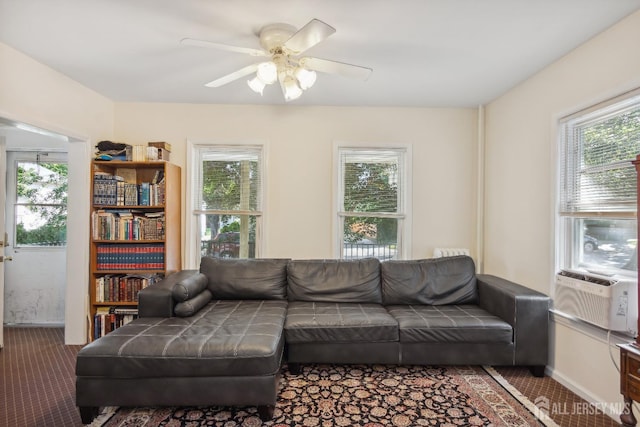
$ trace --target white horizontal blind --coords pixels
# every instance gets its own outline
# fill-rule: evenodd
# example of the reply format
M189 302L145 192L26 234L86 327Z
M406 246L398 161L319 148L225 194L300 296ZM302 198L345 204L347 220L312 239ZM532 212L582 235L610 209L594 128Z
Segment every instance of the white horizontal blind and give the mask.
M608 212L614 214L636 212L636 171L631 163L640 152L640 96L634 96L623 101L579 115L574 116L561 121L562 141L560 149L560 216L578 215L583 216L596 215Z
M256 213L261 212L262 206L262 146L236 146L216 145L197 147L199 173L193 175L195 192L193 203L193 212Z
M361 149L341 148L339 152L341 189L340 208L341 213L345 215L352 215L365 212L368 216L394 216L402 213L403 208L402 191L404 173L403 169L405 150L401 149Z

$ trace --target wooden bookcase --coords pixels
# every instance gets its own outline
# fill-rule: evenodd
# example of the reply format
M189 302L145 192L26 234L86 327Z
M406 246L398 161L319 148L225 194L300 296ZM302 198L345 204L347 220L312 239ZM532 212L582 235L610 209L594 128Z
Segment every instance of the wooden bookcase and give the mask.
M620 388L624 403L623 410L620 416L621 425L625 427L631 427L636 426L637 420L633 412L633 402L640 402L640 333L635 338L634 342L626 344L619 345L620 351ZM640 179L637 178L637 218L640 213ZM638 177L640 177L640 153L633 162ZM636 268L640 268L640 251L636 247L637 264ZM640 290L638 290L637 300L629 303L636 303L640 308ZM640 317L638 320L638 329L640 332ZM638 230L638 237L640 240L640 227ZM640 270L637 275L640 277Z
M92 160L90 226L90 275L89 279L90 311L90 335L93 339L118 327L125 321L126 317L137 314L137 293L139 289L181 268L181 174L180 167L164 161L141 162L123 161L100 161Z
M638 218L640 215L640 179L636 178L636 189L637 197L636 208L637 206L636 220L638 223ZM634 166L636 170L636 176L640 178L640 154L638 154L633 162ZM636 269L638 269L638 278L640 281L640 251L636 245ZM640 289L638 289L637 296L638 312L640 312ZM640 346L640 333L636 337L636 346ZM640 227L636 227L638 228L638 242L640 242ZM640 330L640 317L639 317L637 326L639 332ZM638 284L640 287L640 282Z

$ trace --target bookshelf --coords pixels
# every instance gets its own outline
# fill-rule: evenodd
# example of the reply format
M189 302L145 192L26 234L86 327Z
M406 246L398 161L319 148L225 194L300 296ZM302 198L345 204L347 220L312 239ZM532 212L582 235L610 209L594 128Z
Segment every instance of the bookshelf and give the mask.
M181 268L181 174L180 167L164 161L136 162L128 161L103 161L93 160L92 164L91 191L90 281L89 285L90 305L90 337L94 339L126 323L137 315L137 294L139 290Z

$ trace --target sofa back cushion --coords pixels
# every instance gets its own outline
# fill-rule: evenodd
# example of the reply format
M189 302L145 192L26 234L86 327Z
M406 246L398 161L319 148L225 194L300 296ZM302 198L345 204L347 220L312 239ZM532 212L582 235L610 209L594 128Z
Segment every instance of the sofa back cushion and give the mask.
M179 317L187 317L192 316L196 313L203 307L212 299L212 295L209 289L204 289L202 292L186 300L177 303L174 308L174 314Z
M208 287L212 294L214 299L250 299L279 300L286 299L287 285L287 277L286 270L288 259L224 259L209 257L202 257L199 271L207 277Z
M298 301L368 303L382 303L382 297L380 283L380 263L378 259L370 258L357 260L290 260L287 267L288 285L288 297L290 301Z
M381 264L381 275L383 302L386 305L424 304L433 305L464 304L472 304L477 302L477 284L473 259L467 256L455 256L440 258L406 261L387 261Z

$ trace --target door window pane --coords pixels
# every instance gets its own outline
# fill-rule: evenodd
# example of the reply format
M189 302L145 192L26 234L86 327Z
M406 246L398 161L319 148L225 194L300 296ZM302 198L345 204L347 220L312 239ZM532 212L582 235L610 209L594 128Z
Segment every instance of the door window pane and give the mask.
M66 239L68 170L67 163L17 161L17 181L15 213L16 234L15 238L16 246L66 246Z

